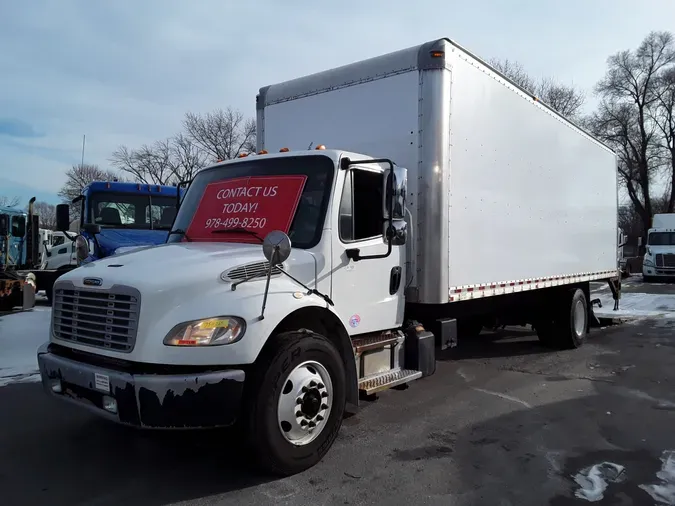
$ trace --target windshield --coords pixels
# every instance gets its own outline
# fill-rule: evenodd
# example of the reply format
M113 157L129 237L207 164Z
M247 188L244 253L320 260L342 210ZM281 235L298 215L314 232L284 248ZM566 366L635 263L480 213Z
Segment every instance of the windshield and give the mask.
M239 163L206 169L198 174L190 186L182 202L173 230L187 232L187 240L197 241L242 242L257 242L274 228L287 231L294 247L305 249L315 246L320 240L333 178L334 162L325 155L309 156L270 158L258 157ZM168 242L178 242L184 238L179 232L169 236ZM254 233L226 233L228 229L243 229Z
M649 234L648 240L648 244L654 246L675 246L675 232L654 232Z
M89 211L88 215L93 223L103 226L142 229L158 229L169 230L173 222L176 206L176 201L175 197L148 195L127 194L119 193L95 193L90 198Z

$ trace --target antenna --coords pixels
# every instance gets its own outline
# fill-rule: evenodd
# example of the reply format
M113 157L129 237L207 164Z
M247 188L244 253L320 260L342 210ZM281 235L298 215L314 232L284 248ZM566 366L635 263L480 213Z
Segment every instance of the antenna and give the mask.
M81 167L83 167L84 163L85 147L86 135L83 135L82 147L81 162L80 168Z
M311 141L308 147L307 150L311 150L313 144L313 140L312 143Z

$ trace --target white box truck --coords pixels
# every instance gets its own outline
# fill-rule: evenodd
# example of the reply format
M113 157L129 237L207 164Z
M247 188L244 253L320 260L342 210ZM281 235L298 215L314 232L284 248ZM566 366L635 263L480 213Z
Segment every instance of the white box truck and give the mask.
M543 344L569 349L583 344L593 314L589 302L589 281L608 280L618 297L616 157L612 151L450 40L441 40L261 89L258 98L258 153L213 165L197 173L182 201L167 244L95 261L61 276L56 284L50 341L37 352L43 384L49 394L86 407L114 421L147 428L215 427L241 422L263 467L280 474L293 474L316 464L333 445L346 410L357 410L360 399L435 373L435 350L455 344L458 330L461 338L497 324L533 324Z
M652 218L652 227L648 230L647 239L647 243L643 263L643 279L647 282L653 282L661 279L665 279L675 277L675 213L663 213L661 214L655 214Z

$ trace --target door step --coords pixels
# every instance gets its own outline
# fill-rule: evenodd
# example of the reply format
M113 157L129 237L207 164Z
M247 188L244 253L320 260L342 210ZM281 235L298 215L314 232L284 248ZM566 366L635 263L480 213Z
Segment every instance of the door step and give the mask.
M352 339L352 344L355 354L359 355L364 352L383 348L388 345L396 344L402 338L398 334L392 333L385 333L387 334L372 335L363 337L359 337Z
M418 379L423 375L421 371L402 369L388 372L372 377L363 379L359 381L359 390L364 392L368 395L392 388Z

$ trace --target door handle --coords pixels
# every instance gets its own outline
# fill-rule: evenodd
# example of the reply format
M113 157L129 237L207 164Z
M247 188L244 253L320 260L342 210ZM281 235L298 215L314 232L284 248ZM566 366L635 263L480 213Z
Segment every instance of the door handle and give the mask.
M395 294L398 290L400 286L401 282L401 277L402 269L399 265L391 269L389 291L391 295Z

